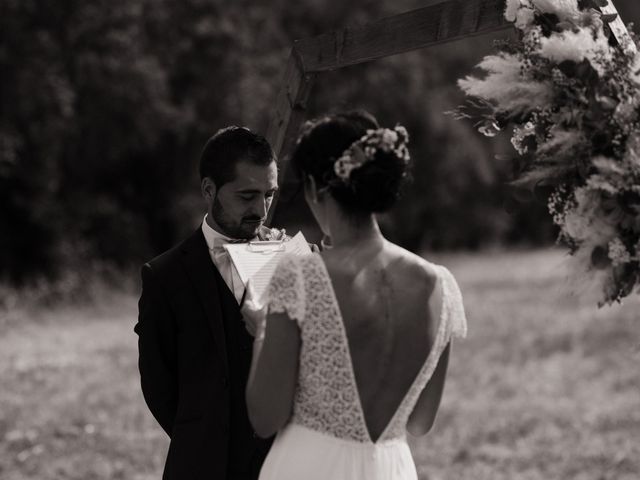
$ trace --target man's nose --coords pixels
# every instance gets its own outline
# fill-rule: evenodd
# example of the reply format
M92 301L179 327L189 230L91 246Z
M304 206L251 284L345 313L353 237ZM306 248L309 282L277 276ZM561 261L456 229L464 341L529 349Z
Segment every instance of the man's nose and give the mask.
M266 198L259 198L253 203L252 208L252 214L261 218L265 218L266 216L269 204Z

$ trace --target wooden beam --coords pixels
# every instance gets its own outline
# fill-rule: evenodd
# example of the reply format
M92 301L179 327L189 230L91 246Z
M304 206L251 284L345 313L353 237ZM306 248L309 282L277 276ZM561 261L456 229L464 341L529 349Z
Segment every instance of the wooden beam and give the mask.
M448 0L401 14L382 19L371 24L360 27L348 27L311 38L299 40L294 43L294 49L300 57L305 72L318 72L336 69L446 42L513 26L504 19L505 0Z
M601 12L606 15L616 15L616 18L608 24L613 34L621 48L628 49L634 53L637 51L636 46L631 37L626 26L620 16L612 0L608 0L608 5L599 8Z
M286 180L290 176L288 166L289 159L287 153L290 152L305 114L306 104L315 77L314 73L304 73L299 57L293 48L287 64L282 85L277 98L275 108L271 116L266 136L278 159L279 175L279 183L282 191ZM274 200L268 215L267 226L271 222L280 194L278 194Z
M274 111L270 120L266 136L279 159L279 174L280 192L295 187L295 181L288 166L290 152L304 117L307 100L316 74L320 72L335 69L466 37L504 28L511 26L504 19L505 0L426 0L427 5L422 8L384 19L362 27L349 28L294 42ZM267 225L271 223L280 194L274 200L268 216Z

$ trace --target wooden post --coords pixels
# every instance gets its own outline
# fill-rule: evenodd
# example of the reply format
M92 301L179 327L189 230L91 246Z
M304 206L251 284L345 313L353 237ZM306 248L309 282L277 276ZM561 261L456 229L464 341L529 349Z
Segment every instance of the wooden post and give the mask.
M291 183L287 155L291 148L304 117L307 100L315 77L314 73L306 73L303 69L297 52L292 48L285 73L284 81L278 95L275 108L270 119L266 137L272 146L278 159L280 191L276 196L268 215L267 225L269 225L275 212L276 205L282 193Z
M632 40L630 35L615 6L612 0L609 0L607 5L599 8L601 12L606 15L616 15L616 18L608 23L611 30L619 45L623 48L628 49L634 53L635 53L637 49L635 44Z

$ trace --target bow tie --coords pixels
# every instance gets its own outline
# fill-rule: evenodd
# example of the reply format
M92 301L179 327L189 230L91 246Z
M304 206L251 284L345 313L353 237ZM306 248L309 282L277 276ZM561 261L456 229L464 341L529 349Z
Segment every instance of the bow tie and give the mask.
M224 245L231 244L247 243L251 240L245 239L228 239L219 237L215 237L213 241L213 246L212 251L216 257L226 254L226 250L224 249Z

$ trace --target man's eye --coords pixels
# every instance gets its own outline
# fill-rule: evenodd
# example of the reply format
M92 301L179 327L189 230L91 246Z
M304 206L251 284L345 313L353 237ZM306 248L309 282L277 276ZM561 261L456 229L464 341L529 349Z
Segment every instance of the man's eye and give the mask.
M246 194L242 195L242 194L238 196L243 200L248 201L249 201L253 199L254 197L254 195L250 194Z

